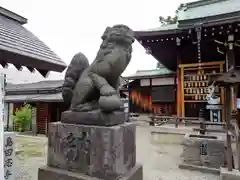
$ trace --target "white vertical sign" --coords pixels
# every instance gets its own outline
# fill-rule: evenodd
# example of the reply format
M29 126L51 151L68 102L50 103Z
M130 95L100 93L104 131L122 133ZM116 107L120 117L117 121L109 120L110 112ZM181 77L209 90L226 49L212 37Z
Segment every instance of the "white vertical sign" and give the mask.
M15 136L16 136L15 132L5 132L4 135L4 180L15 180L15 148Z
M1 145L0 148L1 146L0 153L0 175L1 179L5 179L4 176L5 176L4 173L4 117L3 119L4 111L4 100L5 84L5 76L6 75L2 74L0 76L0 141Z

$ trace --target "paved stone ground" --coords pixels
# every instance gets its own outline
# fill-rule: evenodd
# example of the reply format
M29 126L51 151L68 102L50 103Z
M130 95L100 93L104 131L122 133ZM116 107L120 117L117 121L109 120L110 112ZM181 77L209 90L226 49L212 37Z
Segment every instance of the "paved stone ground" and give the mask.
M181 161L180 159L181 149L180 143L182 140L183 136L179 135L167 134L152 134L149 132L149 128L143 127L138 127L137 132L137 161L144 165L144 180L219 180L219 176L214 175L210 174L206 174L196 171L191 171L179 169L178 166Z
M148 126L141 126L137 128L137 161L144 165L144 180L219 180L219 176L209 174L205 174L195 171L182 170L177 167L180 161L181 148L180 143L183 137L179 135L166 134L168 135L151 134L151 128ZM16 180L37 180L37 175L38 167L46 164L46 154L47 142L46 138L42 137L18 137L18 142L17 147L20 152L17 156L17 176Z

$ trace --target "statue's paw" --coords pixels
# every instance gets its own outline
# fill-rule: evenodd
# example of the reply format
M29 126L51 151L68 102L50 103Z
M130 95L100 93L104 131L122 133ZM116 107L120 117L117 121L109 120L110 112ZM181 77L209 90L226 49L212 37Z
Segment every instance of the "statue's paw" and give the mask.
M101 96L99 100L99 105L100 109L102 109L104 111L112 111L117 109L121 109L122 106L123 108L123 103L119 97L118 95L111 95L109 96Z
M101 95L104 96L111 96L117 94L116 90L109 86L103 86L100 90Z

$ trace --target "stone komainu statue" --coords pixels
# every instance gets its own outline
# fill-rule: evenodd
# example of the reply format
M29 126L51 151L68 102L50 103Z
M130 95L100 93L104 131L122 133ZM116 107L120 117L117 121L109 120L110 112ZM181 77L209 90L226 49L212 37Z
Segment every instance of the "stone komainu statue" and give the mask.
M102 37L102 43L95 59L90 66L86 57L81 53L76 54L73 58L67 70L63 87L62 93L65 104L66 102L70 107L70 111L84 112L99 109L106 112L109 112L121 109L124 106L118 94L119 77L125 69L129 63L131 59L132 48L132 44L134 41L134 35L132 30L128 27L124 25L116 25L112 27L107 27Z

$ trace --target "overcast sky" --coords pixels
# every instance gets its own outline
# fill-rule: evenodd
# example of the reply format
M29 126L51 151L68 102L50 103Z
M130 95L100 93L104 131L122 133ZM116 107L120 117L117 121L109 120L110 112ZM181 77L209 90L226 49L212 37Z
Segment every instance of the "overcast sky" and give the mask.
M115 24L126 24L134 30L141 30L151 28L155 28L159 26L158 17L163 16L174 15L174 13L179 4L192 1L194 0L122 0L117 1L111 0L58 0L1 0L0 6L1 6L27 18L28 20L28 24L24 26L37 36L43 41L64 61L68 64L73 56L78 52L83 52L88 58L91 63L99 48L101 42L100 38L106 26L111 26ZM129 75L134 73L138 70L155 69L157 61L152 56L145 54L144 50L139 43L135 42L133 46L133 55L132 60L123 75Z

